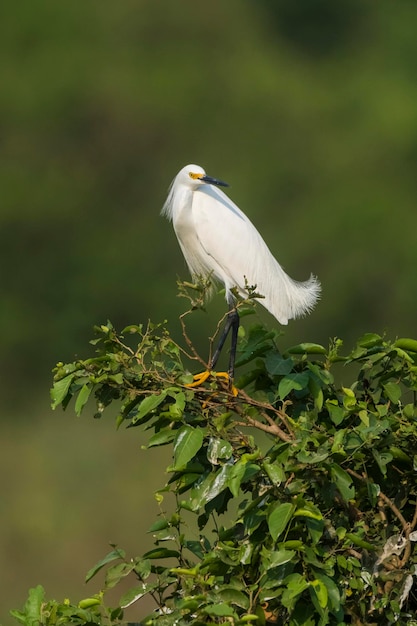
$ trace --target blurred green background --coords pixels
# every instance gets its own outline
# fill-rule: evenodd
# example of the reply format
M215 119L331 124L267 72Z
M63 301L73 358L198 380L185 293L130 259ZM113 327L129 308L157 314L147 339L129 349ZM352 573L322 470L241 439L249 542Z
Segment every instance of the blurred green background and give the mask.
M176 276L189 277L171 226L158 215L171 180L182 166L193 161L231 184L229 195L251 217L290 276L300 280L315 272L323 284L323 299L309 318L290 323L282 339L283 347L302 341L328 342L329 337L343 337L347 349L362 332L386 332L391 336L414 336L417 299L416 261L417 125L417 3L369 0L213 0L209 3L165 0L91 0L82 3L65 0L21 0L0 6L1 92L0 105L1 403L2 416L0 622L9 626L8 609L24 604L28 587L42 582L49 597L78 599L96 590L96 584L83 585L84 572L106 553L110 541L138 554L150 544L145 532L158 509L151 493L164 483L165 458L140 449L144 438L137 430L115 432L113 422L49 411L50 372L56 361L88 355L93 325L110 319L118 329L127 324L168 319L173 335L180 340L179 316L187 304L177 297ZM205 313L195 315L190 330L202 354L225 305L218 295ZM276 320L260 311L259 315L273 327Z

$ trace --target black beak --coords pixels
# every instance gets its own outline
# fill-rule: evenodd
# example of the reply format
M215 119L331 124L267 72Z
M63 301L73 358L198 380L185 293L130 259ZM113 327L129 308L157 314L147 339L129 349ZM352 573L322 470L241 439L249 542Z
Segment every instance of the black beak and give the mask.
M200 180L208 184L210 184L218 186L228 187L229 185L228 183L206 175L204 175Z

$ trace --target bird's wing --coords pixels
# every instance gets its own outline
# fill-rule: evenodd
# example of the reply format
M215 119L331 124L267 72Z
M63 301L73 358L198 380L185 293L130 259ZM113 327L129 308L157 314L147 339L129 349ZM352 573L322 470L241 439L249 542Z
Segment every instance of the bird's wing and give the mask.
M318 297L319 285L314 278L304 283L295 282L287 275L273 256L256 228L243 212L218 188L207 185L200 188L194 195L192 210L196 234L207 257L205 262L219 280L225 284L227 297L233 287L237 287L242 296L246 295L245 282L250 286L254 286L263 297L260 301L283 325L290 319L302 315L311 309Z
M276 262L256 228L247 217L221 190L207 185L195 192L192 209L196 232L202 247L210 260L211 267L218 279L225 283L226 289L237 287L243 293L246 280L249 285L257 285L259 290L262 281L262 273L270 273Z

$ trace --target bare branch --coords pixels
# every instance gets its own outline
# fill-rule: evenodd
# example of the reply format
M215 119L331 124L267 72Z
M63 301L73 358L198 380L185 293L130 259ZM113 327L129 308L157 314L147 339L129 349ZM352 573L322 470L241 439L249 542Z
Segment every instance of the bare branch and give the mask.
M239 389L239 397L243 398L246 403L264 410L269 410L273 412L280 420L286 428L291 436L291 439L295 439L293 431L289 424L286 413L276 408L269 404L260 402L255 400L248 395L245 391ZM275 424L275 421L266 414L262 413L265 418L269 422Z
M292 442L293 438L284 431L272 420L268 425L261 422L244 414L244 412L239 408L235 408L236 412L238 412L245 421L243 422L238 422L239 425L245 426L249 425L267 433L274 435L286 442Z
M182 349L183 353L190 359L199 361L203 366L203 367L207 368L207 365L197 352L192 342L187 333L185 324L184 317L190 313L190 310L180 315L179 319L181 324L183 337L192 354L188 354Z

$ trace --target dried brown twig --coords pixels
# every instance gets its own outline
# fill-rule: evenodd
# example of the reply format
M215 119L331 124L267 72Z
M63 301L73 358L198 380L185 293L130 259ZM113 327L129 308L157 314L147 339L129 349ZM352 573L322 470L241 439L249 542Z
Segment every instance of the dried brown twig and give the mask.
M185 320L183 319L192 311L188 311L182 314L181 314L179 318L180 320L182 331L183 336L186 343L192 354L186 352L182 347L177 344L177 346L183 354L192 360L196 360L200 362L203 366L203 367L207 368L207 365L197 352L190 338L187 333L186 328Z

